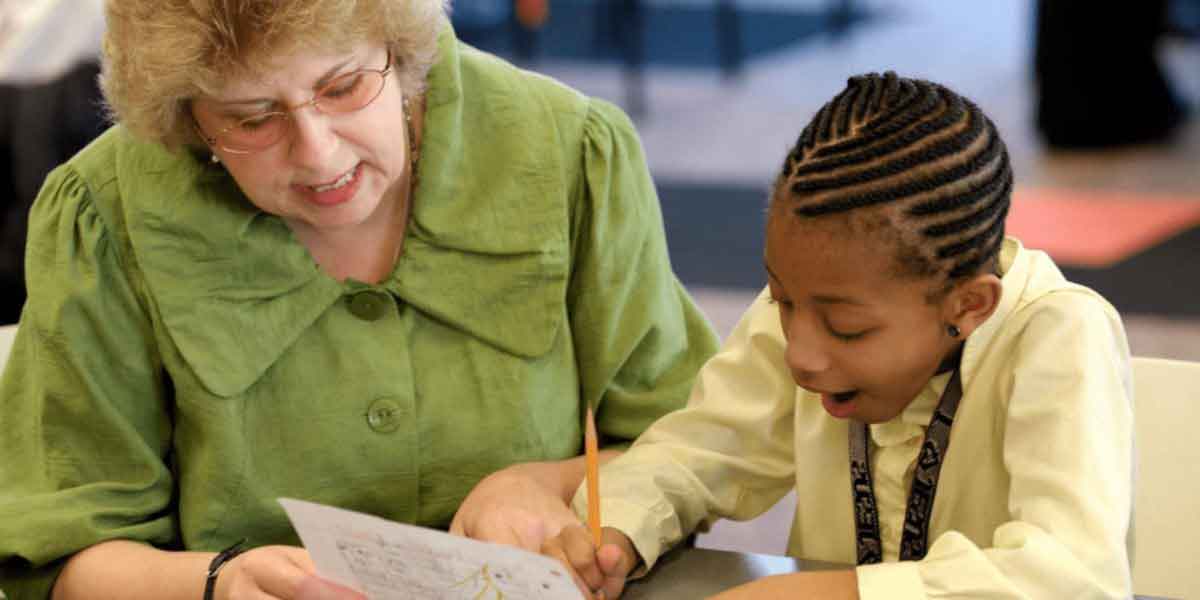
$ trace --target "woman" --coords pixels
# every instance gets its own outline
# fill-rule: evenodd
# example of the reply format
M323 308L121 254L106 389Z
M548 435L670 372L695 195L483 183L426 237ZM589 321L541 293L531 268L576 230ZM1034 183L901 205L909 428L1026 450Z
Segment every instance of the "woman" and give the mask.
M197 598L211 579L211 598L303 598L321 586L275 498L297 497L534 549L575 517L565 503L582 478L580 413L585 402L598 405L598 426L610 444L631 439L658 416L682 404L701 363L715 351L715 337L670 271L657 203L635 133L619 110L457 43L439 0L295 0L270 2L111 0L101 85L118 125L49 177L32 212L28 257L30 298L0 391L0 586L12 598ZM245 538L248 551L213 555Z

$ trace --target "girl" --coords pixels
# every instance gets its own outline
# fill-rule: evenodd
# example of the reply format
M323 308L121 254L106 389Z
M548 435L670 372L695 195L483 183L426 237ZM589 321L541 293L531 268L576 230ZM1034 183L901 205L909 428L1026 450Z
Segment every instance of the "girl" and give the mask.
M975 105L940 85L889 74L857 76L815 116L785 160L770 200L764 260L769 286L753 303L719 354L704 366L686 409L665 416L643 433L629 452L605 466L600 478L605 543L596 551L583 528L569 527L542 548L574 569L582 586L612 599L619 595L627 575L650 569L664 550L717 518L750 519L765 511L795 485L798 501L787 552L792 556L857 565L852 571L799 573L762 579L726 592L720 598L940 598L944 597L1113 598L1131 595L1129 542L1132 496L1132 404L1129 355L1123 328L1115 309L1093 291L1066 281L1048 257L1003 234L1013 181L1007 154L993 124ZM586 515L585 494L578 494L575 510Z

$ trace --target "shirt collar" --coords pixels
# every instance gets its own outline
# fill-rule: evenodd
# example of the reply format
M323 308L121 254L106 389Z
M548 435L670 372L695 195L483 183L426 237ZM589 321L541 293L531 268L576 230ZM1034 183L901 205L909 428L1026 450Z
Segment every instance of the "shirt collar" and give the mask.
M1031 270L1030 255L1015 238L1005 238L999 254L999 270L1001 274L1002 290L1000 301L992 315L968 337L964 345L960 366L964 395L985 348L989 346L1000 326L1014 310L1027 285ZM871 436L876 445L883 447L898 445L923 435L949 381L950 372L934 376L919 393L917 397L896 417L889 421L870 425Z
M964 395L971 385L978 364L995 338L998 331L1019 304L1029 286L1034 256L1023 248L1022 244L1016 238L1008 237L1003 241L998 258L998 268L1001 274L1002 292L997 307L984 323L977 327L966 340L960 365Z
M936 376L919 392L917 396L901 413L891 420L881 423L871 424L869 428L872 439L879 447L895 446L923 436L951 374L945 373Z

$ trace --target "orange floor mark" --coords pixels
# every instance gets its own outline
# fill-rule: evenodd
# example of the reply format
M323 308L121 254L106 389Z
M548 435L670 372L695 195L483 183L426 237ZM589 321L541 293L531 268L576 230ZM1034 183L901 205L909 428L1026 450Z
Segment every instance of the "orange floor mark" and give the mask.
M1057 262L1073 266L1104 267L1125 259L1200 223L1200 198L1125 193L1017 187L1006 225L1009 234L1019 238L1026 247L1044 250Z

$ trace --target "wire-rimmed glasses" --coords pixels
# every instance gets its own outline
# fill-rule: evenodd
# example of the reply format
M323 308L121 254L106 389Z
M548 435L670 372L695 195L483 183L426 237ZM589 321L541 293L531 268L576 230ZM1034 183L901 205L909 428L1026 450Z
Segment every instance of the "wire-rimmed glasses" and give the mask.
M337 76L321 87L309 101L280 110L268 111L237 120L219 130L215 135L207 136L197 123L197 131L211 145L233 154L248 154L267 149L280 141L288 131L293 112L309 106L324 114L343 114L358 111L369 105L380 95L391 69L391 55L389 49L387 65L382 70L362 69Z

